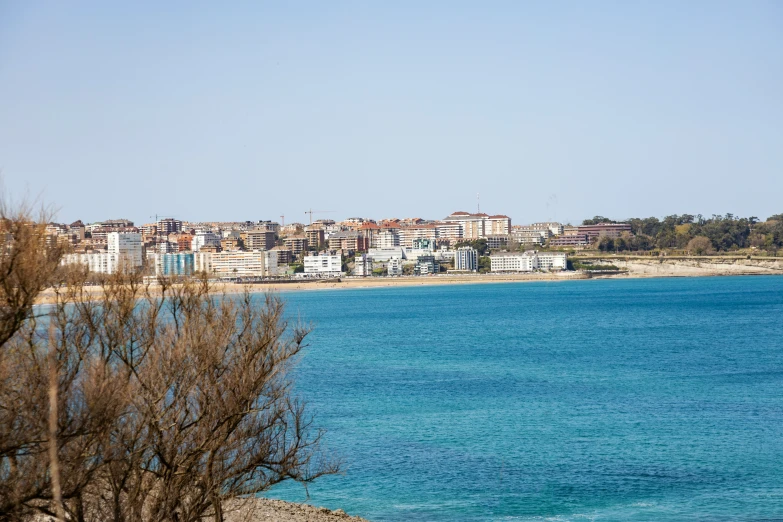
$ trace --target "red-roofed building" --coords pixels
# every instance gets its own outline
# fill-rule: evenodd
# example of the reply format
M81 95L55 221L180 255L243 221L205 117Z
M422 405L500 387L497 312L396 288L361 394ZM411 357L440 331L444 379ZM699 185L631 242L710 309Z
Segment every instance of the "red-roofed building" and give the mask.
M508 216L502 215L490 215L483 213L470 214L466 212L459 211L452 213L442 221L449 223L458 223L462 229L462 238L471 240L485 237L489 235L509 234L511 229L511 220Z

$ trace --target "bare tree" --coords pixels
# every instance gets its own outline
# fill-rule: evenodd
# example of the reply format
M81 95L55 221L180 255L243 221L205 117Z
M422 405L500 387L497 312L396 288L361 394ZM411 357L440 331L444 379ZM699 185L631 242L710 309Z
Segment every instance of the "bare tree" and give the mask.
M37 513L78 521L121 521L152 520L194 522L208 516L222 522L224 507L229 500L251 496L287 479L305 483L338 470L340 465L321 451L322 432L314 428L303 403L292 392L292 373L309 329L287 323L283 301L275 295L257 297L247 293L238 298L216 294L206 279L176 282L161 280L159 285L145 284L140 274L125 271L102 278L100 294L88 293L83 283L88 275L80 270L58 270L58 258L41 232L43 226L22 215L6 221L2 260L2 301L0 357L0 519L21 520ZM33 310L33 303L47 285L52 285L49 307ZM37 241L25 236L35 229Z

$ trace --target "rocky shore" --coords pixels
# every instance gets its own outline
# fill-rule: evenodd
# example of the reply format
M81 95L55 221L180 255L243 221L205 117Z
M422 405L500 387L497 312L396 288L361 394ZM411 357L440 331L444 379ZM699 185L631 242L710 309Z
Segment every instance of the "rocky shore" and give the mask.
M711 276L746 275L783 275L783 258L758 258L706 257L653 257L613 256L599 257L590 258L591 263L613 265L626 271L609 277L621 277L645 278L658 277L688 277Z
M305 504L299 504L264 498L244 499L228 509L225 515L225 522L369 522L357 516L351 516L340 509L332 510L322 507L317 507Z

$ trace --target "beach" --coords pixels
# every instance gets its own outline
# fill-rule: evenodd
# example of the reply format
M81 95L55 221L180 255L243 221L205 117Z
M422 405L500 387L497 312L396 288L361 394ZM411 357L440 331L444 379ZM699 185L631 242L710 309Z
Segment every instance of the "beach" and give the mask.
M723 276L740 275L783 275L783 258L761 258L757 259L714 257L692 258L669 258L622 256L598 256L590 258L592 263L612 265L619 268L620 272L587 272L577 271L524 273L446 274L423 276L377 277L345 277L338 279L292 279L249 284L241 283L218 283L213 286L213 293L237 294L248 290L253 293L346 289L362 289L419 286L481 284L527 282L552 282L573 280L598 279ZM51 304L54 300L54 291L48 288L39 296L37 304ZM84 287L87 293L99 295L101 291L100 286ZM156 285L151 286L154 293Z

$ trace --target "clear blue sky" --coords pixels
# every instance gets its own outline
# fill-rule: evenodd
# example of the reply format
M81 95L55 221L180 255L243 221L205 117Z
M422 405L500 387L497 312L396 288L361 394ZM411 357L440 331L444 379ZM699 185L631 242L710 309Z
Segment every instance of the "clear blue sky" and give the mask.
M24 2L0 1L0 167L6 189L16 196L26 191L58 204L62 221L126 217L143 223L155 212L192 220L267 219L306 220L306 208L337 211L322 217L442 217L454 210L474 210L479 191L482 211L509 214L517 224L547 219L575 222L598 213L614 218L682 213L730 213L763 217L783 210L783 1L547 2L421 2Z

